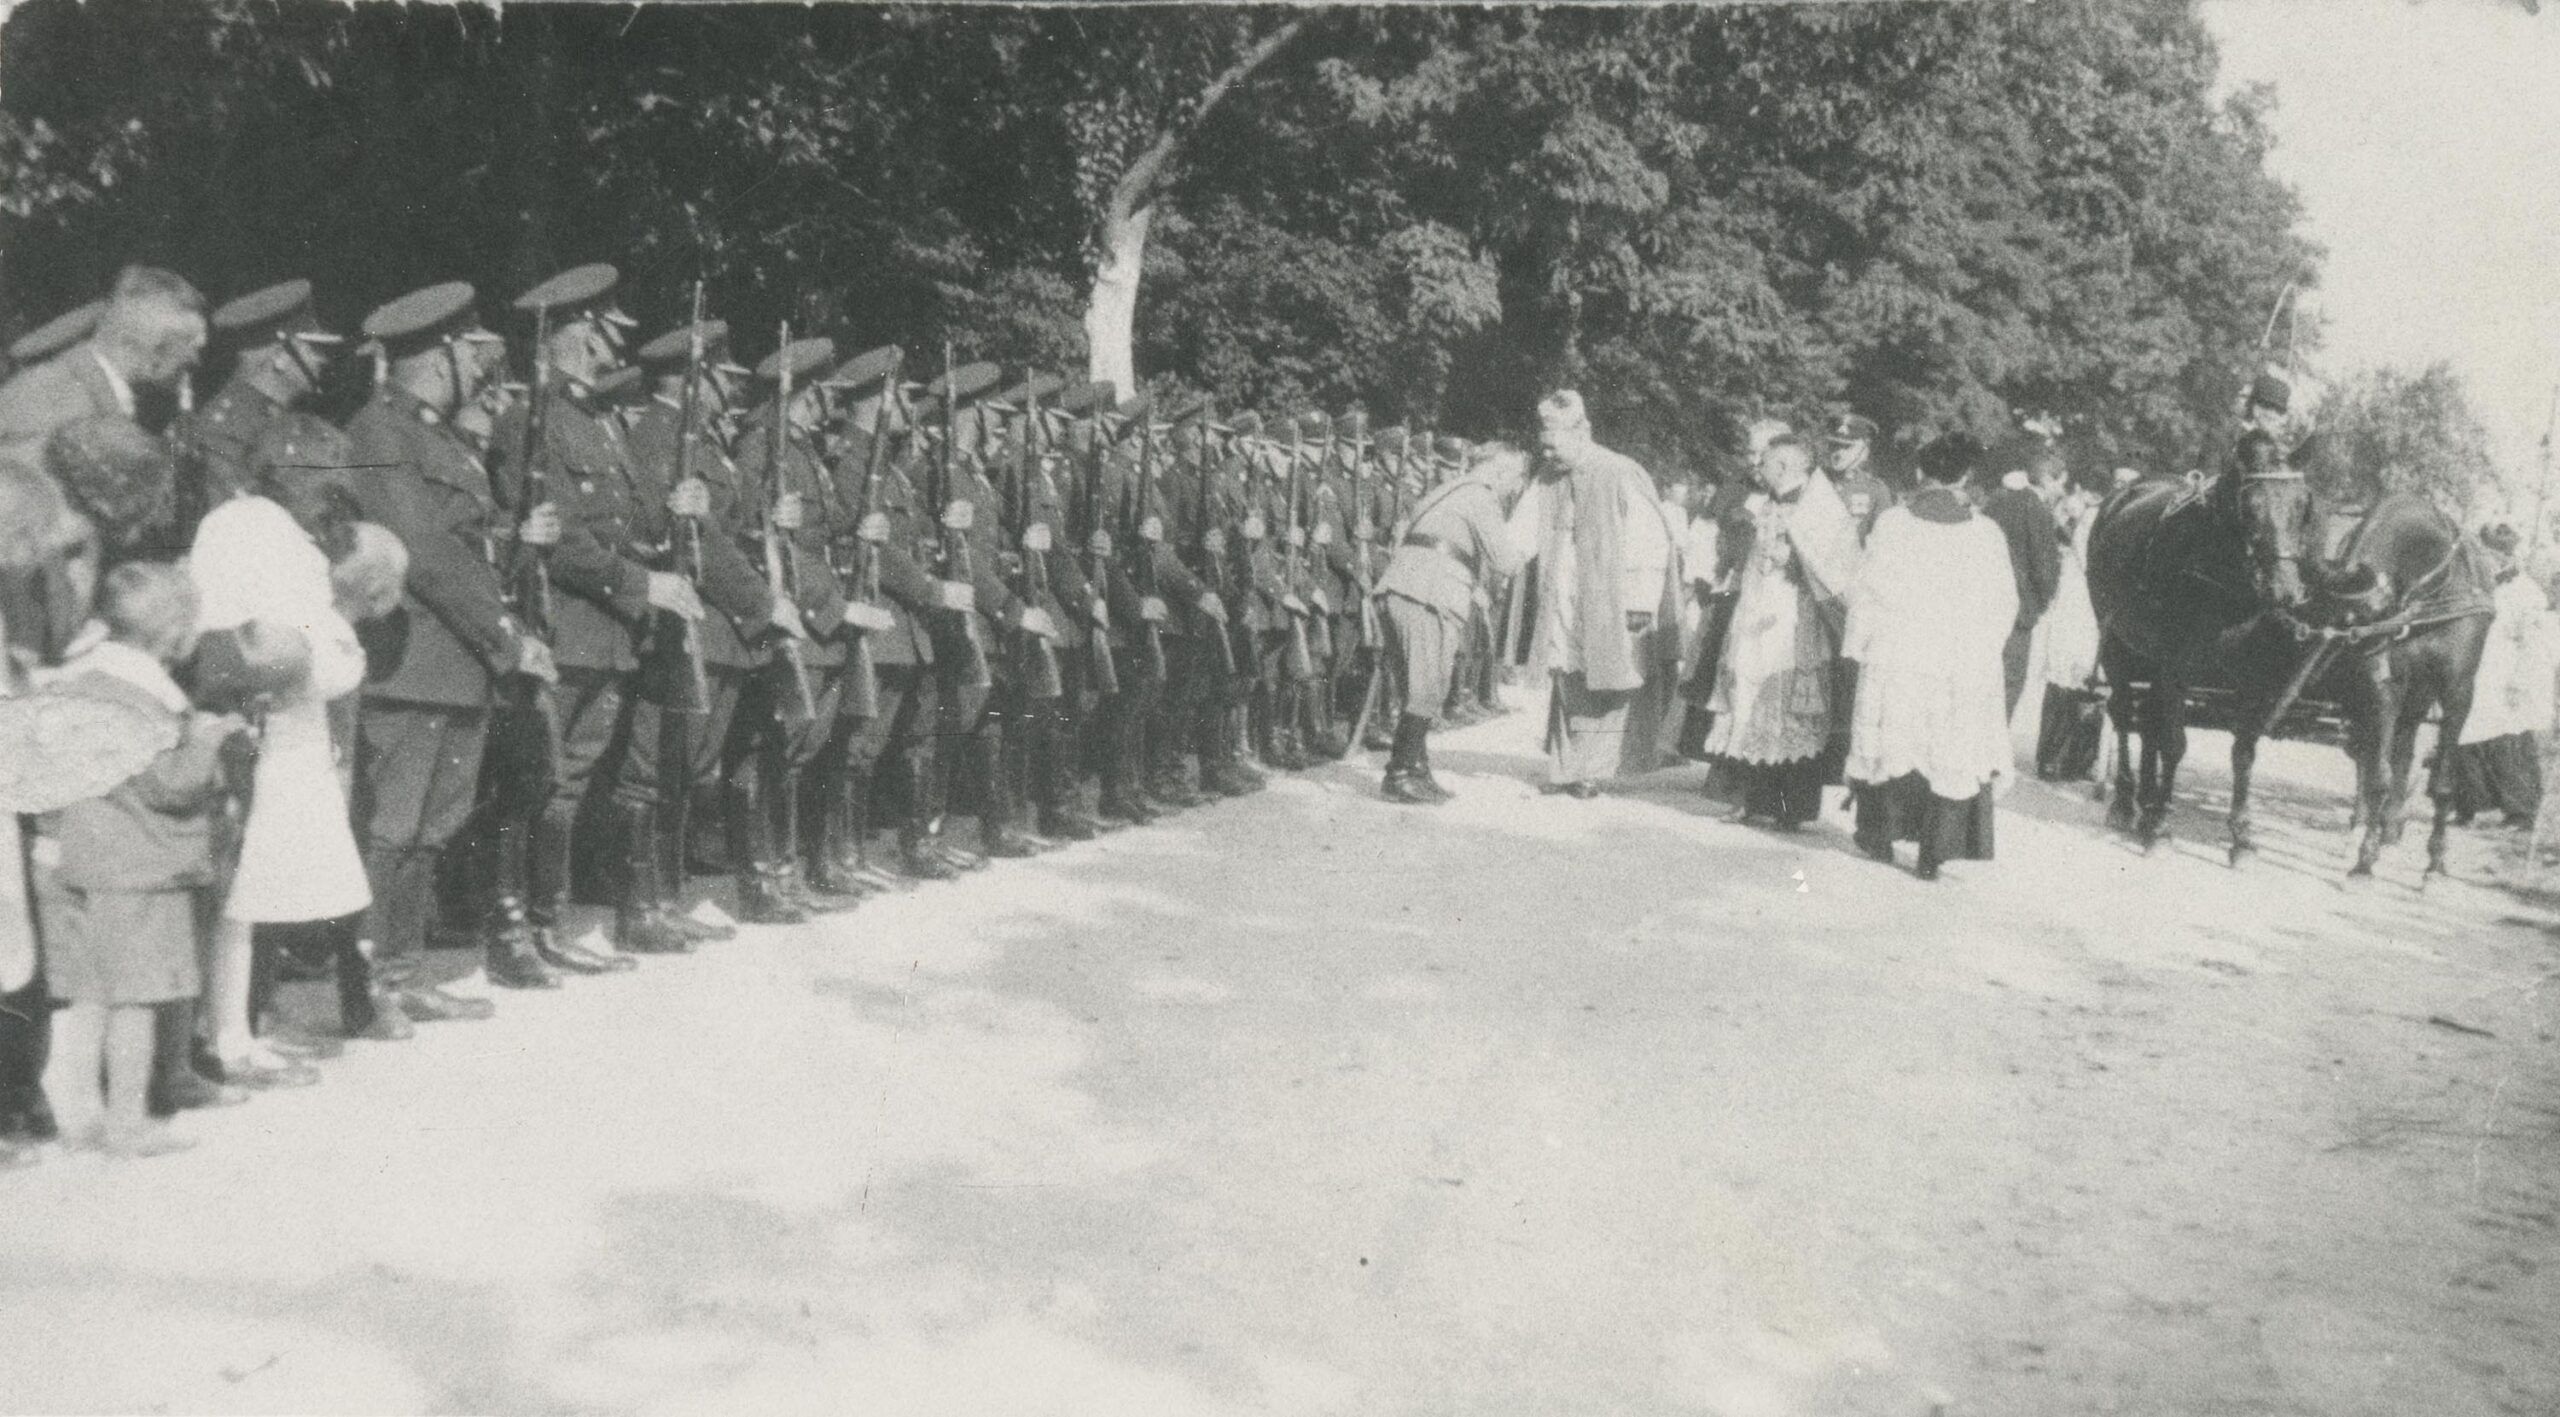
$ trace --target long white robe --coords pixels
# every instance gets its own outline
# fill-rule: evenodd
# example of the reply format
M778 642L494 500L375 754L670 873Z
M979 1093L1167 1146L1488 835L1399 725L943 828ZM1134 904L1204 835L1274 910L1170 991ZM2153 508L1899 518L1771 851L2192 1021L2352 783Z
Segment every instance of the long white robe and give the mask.
M2552 609L2548 596L2530 576L2514 575L2498 585L2493 595L2494 615L2475 677L2471 707L2459 741L2468 745L2518 733L2543 732L2553 727L2555 653Z
M1916 771L1942 799L1967 800L2011 767L2012 751L2006 721L2002 649L2016 614L2016 587L2005 538L1997 525L1977 513L1955 522L1930 521L1900 506L1881 515L1866 547L1865 561L1850 597L1844 652L1860 665L1846 778L1879 785Z
M1735 606L1710 704L1715 720L1705 746L1709 755L1748 763L1779 764L1819 755L1831 734L1837 637L1834 616L1859 562L1857 527L1828 477L1816 471L1793 503L1780 504L1763 492L1748 503L1755 527L1750 548L1738 570Z

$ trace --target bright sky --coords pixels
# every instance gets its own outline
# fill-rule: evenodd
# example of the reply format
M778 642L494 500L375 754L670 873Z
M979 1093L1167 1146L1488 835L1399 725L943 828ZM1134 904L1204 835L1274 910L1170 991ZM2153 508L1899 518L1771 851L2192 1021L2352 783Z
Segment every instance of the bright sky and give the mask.
M2314 307L2326 321L2326 344L2317 372L2330 377L2384 364L2415 369L2444 358L2464 374L2515 486L2530 483L2560 366L2560 2L2535 17L2499 0L2206 0L2202 13L2222 44L2224 84L2266 81L2276 90L2274 170L2300 193L2313 237L2329 249Z

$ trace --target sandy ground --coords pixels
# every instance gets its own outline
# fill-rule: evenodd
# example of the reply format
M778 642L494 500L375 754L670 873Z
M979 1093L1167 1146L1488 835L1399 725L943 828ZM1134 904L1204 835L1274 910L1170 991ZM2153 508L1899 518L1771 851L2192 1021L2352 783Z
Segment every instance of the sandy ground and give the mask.
M2219 739L2200 740L2184 839L2146 860L2105 836L2087 795L2022 784L2003 803L1999 859L1930 887L1854 856L1837 813L1814 835L1781 839L1721 823L1684 768L1589 805L1534 794L1527 714L1446 739L1436 754L1460 801L1430 814L1380 803L1367 768L1332 767L1240 802L547 996L505 998L499 1019L352 1050L321 1087L183 1121L200 1149L137 1165L62 1156L0 1182L0 1404L16 1410L1054 1413L2435 1414L2560 1412L2560 1061L2551 996L2560 968L2546 910L2488 882L2504 868L2486 836L2463 838L2455 883L2418 894L2414 841L2367 892L2342 891L2345 809L2335 751L2282 745L2269 755L2268 857L2246 875L2218 863Z

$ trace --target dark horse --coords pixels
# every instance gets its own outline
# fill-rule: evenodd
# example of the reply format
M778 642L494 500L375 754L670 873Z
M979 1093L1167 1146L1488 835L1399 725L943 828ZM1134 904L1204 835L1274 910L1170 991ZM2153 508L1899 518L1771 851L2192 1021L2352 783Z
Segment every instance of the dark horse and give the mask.
M2255 853L2248 798L2258 741L2308 685L2343 704L2349 719L2348 750L2356 765L2362 836L2351 876L2369 876L2383 846L2400 838L2417 730L2431 709L2442 708L2441 744L2457 742L2489 623L2491 578L2466 547L2461 529L2419 495L2399 493L2378 498L2330 561L2312 553L2314 506L2306 480L2264 432L2251 431L2236 446L2229 471L2203 494L2178 481L2148 480L2118 491L2100 510L2092 529L2087 572L2119 749L2111 821L2150 847L2163 835L2185 742L2186 695L2191 685L2226 687L2234 700L2229 858L2236 867ZM2440 751L2428 785L2435 808L2427 871L2442 873L2451 778ZM2139 783L2129 737L2140 735Z

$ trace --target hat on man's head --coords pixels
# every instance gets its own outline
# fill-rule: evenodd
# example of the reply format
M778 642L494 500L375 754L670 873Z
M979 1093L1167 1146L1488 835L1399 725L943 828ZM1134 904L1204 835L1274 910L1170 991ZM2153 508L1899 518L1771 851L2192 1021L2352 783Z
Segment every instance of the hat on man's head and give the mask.
M546 314L554 322L591 312L608 323L627 327L636 323L604 301L619 284L619 270L609 263L598 262L573 267L533 286L510 303L519 312Z
M2290 382L2281 374L2271 370L2261 372L2252 384L2248 398L2251 406L2268 408L2279 413L2289 413L2292 390Z
M1401 453L1407 444L1408 434L1404 426L1398 423L1377 431L1371 439L1372 445L1380 454L1392 457Z
M1873 442L1877 433L1877 427L1873 421L1861 415L1850 413L1842 416L1833 423L1827 438L1834 444L1847 445Z
M764 383L777 383L787 366L794 387L801 386L821 368L832 362L834 355L833 341L825 337L811 337L796 340L770 354L755 367L752 377Z
M495 339L494 335L478 328L473 312L476 292L468 282L452 281L421 288L376 307L362 322L361 333L382 346L384 352L395 356L416 351L451 338Z
M1019 412L1034 401L1049 403L1067 385L1064 377L1054 373L1035 373L987 398L986 402L1001 406L1009 412Z
M90 337L105 310L106 302L102 299L91 301L66 312L23 334L10 344L7 353L13 362L20 365L30 365L48 359Z
M1087 415L1097 407L1108 407L1115 403L1117 398L1115 386L1109 380L1093 381L1088 380L1069 383L1059 391L1052 405L1056 411L1073 415Z
M1335 421L1335 427L1339 436L1348 439L1359 439L1367 433L1369 420L1364 409L1354 408L1340 415Z
M902 365L904 355L901 346L890 345L867 350L848 359L824 376L821 383L843 392L857 392L885 379Z
M1332 418L1320 411L1308 410L1298 416L1296 429L1301 437L1310 440L1321 440L1331 436L1334 427Z
M696 327L688 324L663 333L642 345L634 356L640 364L654 372L673 372L690 356L695 340ZM707 366L738 376L747 376L752 372L728 359L729 326L723 319L704 319L699 326L700 343Z
M1211 400L1204 395L1189 400L1175 408L1167 417L1167 422L1172 428L1179 429L1204 420L1211 410Z
M1539 402L1537 409L1542 431L1561 432L1589 428L1589 418L1583 398L1577 391L1567 389L1554 392Z
M636 365L622 365L597 377L590 385L590 391L597 400L607 404L636 399L644 392L642 369Z
M1001 368L992 362L980 361L961 366L932 380L926 387L926 396L938 402L947 402L953 409L964 408L983 396L1001 381Z
M1468 443L1455 435L1441 434L1434 440L1433 449L1434 456L1441 462L1454 463L1463 463L1470 451Z
M1263 433L1265 425L1263 417L1258 411L1248 409L1239 412L1232 417L1229 423L1230 430L1234 435L1242 437L1257 437Z
M287 337L308 343L339 343L341 338L320 328L313 306L313 289L309 280L296 278L235 298L215 310L208 321L214 333L240 346L252 346Z

